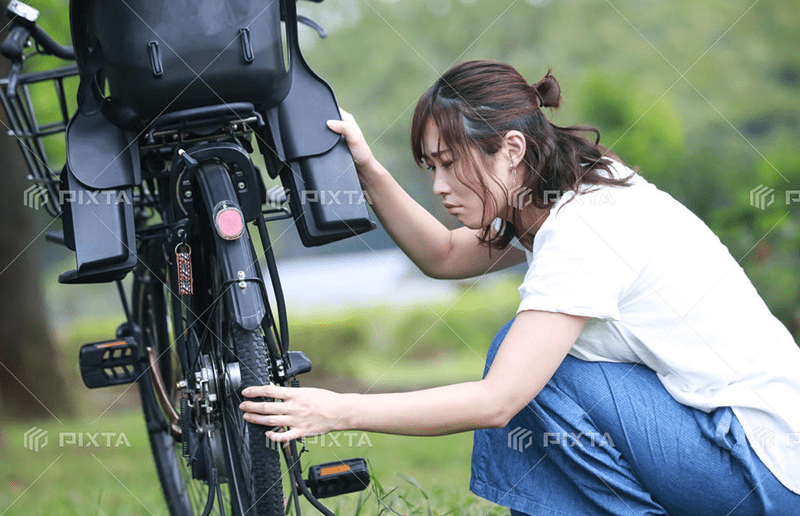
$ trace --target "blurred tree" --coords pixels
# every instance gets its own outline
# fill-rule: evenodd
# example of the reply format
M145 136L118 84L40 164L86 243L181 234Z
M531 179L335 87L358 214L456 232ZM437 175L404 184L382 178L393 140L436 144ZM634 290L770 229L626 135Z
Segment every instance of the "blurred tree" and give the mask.
M332 84L341 105L355 115L376 155L406 189L445 223L452 221L430 191L430 178L415 169L408 150L408 128L416 99L448 66L466 59L495 59L511 63L533 83L550 67L561 83L564 104L551 118L559 125L586 123L599 127L603 142L627 163L638 166L645 177L678 199L711 226L743 266L772 311L799 337L800 257L796 251L800 236L799 202L786 203L785 193L800 189L796 146L800 133L800 95L800 47L796 44L800 13L796 2L695 2L688 0L649 3L647 10L634 0L621 0L612 4L581 1L477 2L473 0L360 2L356 0L327 0L321 4L302 2L305 12L333 30L329 39L316 45L315 35L306 39L314 45L305 53L314 68ZM764 211L750 204L749 193L761 184L775 189L775 203Z
M579 110L582 116L582 122L595 126L601 132L601 142L630 166L639 168L641 173L651 181L675 194L686 183L675 171L684 158L685 140L682 124L669 95L665 95L655 102L643 97L633 81L633 75L611 77L598 71L592 71L578 93ZM591 134L586 136L593 139Z
M43 297L39 262L31 244L37 240L37 230L33 219L34 212L22 203L25 188L29 186L26 176L26 169L15 141L7 135L7 121L3 111L0 115L0 191L4 193L4 202L0 203L0 413L6 419L44 418L53 415L70 415L73 409L69 389L59 366L58 354L49 328L49 320ZM0 77L6 77L9 69L9 61L0 58ZM5 31L1 31L0 42L5 38Z

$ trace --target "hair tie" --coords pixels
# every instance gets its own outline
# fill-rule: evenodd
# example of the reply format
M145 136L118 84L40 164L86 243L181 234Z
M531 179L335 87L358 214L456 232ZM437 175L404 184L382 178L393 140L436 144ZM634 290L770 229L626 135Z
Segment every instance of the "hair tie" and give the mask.
M536 85L530 85L531 88L538 102L538 108L544 108L545 106L543 98L537 88Z

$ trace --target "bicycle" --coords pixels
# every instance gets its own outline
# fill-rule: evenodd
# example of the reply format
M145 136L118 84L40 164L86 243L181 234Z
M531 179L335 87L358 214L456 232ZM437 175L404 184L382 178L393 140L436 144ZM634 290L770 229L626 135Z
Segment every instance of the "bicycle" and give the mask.
M73 48L60 45L36 24L39 12L16 0L6 6L11 29L0 50L13 63L9 77L0 81L0 98L36 189L36 208L42 201L51 217L62 217L64 230L46 236L76 252L76 269L59 275L60 283L117 283L125 318L113 339L84 345L78 354L83 381L89 389L137 382L155 464L170 515L210 514L216 505L220 514L275 516L293 509L299 516L301 495L323 514L333 514L317 499L365 489L370 478L363 458L312 466L305 481L296 443L278 447L265 439L264 428L245 423L238 408L242 388L269 382L297 387L297 377L312 367L302 351L289 351L286 308L267 226L270 221L293 218L304 246L321 245L373 229L374 225L364 203L332 206L311 202L315 191L361 190L345 141L325 128L325 120L340 116L332 89L306 64L298 43L297 22L323 30L297 13L294 0L261 4L248 0L171 0L167 2L72 0L69 8ZM255 137L271 179L280 178L287 198L267 199L264 179L250 157ZM55 121L44 123L32 90L45 85L52 87L59 106ZM43 53L77 63L72 66L22 74L25 61ZM46 141L64 142L64 166L52 166ZM289 477L289 496L284 499L280 454ZM67 97L74 89L78 108L71 114ZM262 246L258 253L247 225L252 225ZM121 279L133 275L132 287L127 292ZM270 289L275 299L276 318L270 304Z

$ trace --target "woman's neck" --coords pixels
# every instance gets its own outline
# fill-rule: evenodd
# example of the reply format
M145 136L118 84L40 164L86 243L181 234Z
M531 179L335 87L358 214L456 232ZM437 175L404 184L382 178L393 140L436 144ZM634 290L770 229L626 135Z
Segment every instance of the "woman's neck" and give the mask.
M530 204L521 212L521 220L523 228L519 228L520 236L527 234L534 236L541 228L550 213L550 207L542 209Z

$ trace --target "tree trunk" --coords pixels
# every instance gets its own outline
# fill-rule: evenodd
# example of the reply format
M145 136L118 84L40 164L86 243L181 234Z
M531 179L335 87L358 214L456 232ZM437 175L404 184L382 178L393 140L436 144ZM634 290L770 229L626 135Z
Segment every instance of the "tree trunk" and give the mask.
M0 108L0 191L2 195L0 202L0 414L3 419L26 419L69 415L74 411L70 391L59 366L59 356L51 335L41 282L42 269L36 253L43 239L41 224L35 223L34 210L23 204L24 190L31 185L27 180L27 171L15 139L7 135L8 125L5 112ZM6 77L10 64L5 58L0 58L0 77ZM0 42L6 37L4 30L0 35Z

